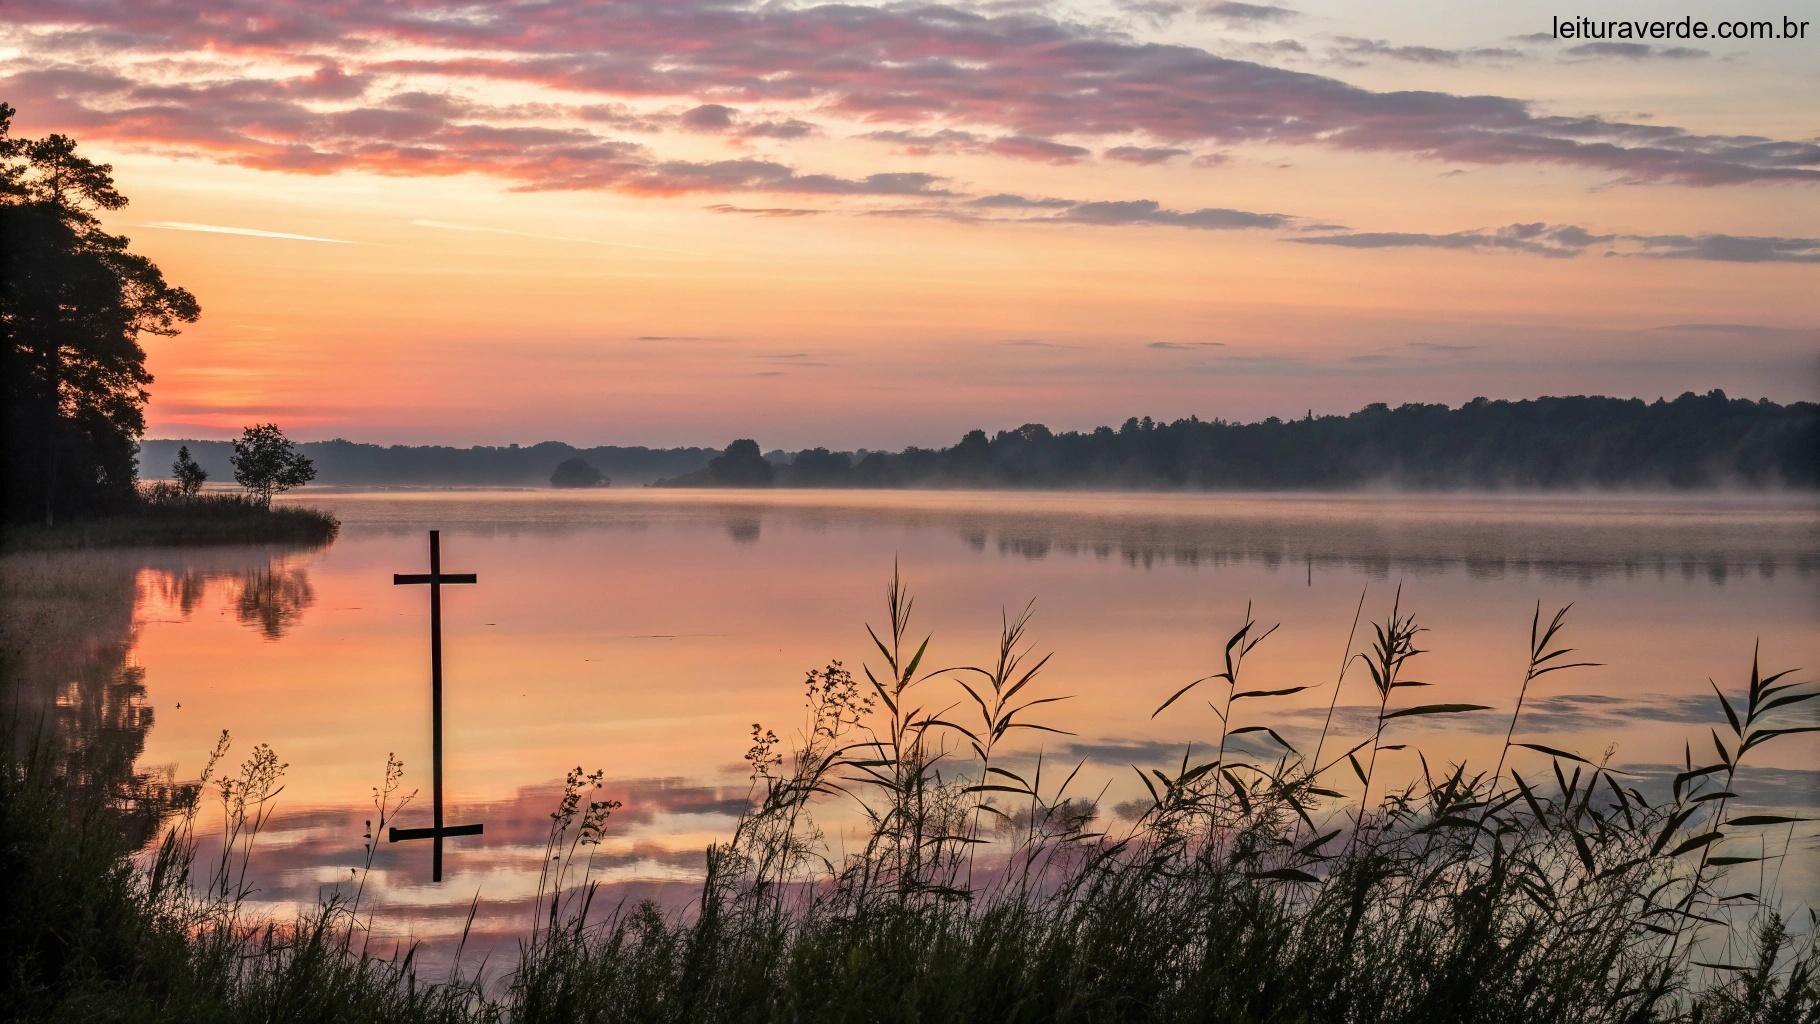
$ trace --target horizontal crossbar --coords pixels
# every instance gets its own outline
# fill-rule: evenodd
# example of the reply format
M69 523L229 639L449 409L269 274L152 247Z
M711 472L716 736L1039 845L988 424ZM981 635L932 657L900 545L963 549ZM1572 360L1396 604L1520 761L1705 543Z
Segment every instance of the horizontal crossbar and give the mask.
M439 575L425 574L394 574L394 585L439 583L444 584L477 584L477 575L473 573L444 573Z
M439 832L435 827L408 828L402 829L393 826L389 831L388 842L435 838ZM483 824L477 824L445 826L440 831L441 836L448 837L479 835L483 833Z

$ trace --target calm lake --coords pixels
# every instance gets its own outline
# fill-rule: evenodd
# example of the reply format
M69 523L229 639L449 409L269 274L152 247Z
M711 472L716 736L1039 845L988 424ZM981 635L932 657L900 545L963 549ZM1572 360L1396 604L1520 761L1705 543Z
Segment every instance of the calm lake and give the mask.
M337 492L313 488L300 498L342 518L341 538L319 551L230 548L14 556L5 562L14 604L7 623L37 645L22 690L75 731L126 739L141 768L192 779L223 729L233 733L232 763L265 742L288 764L287 787L253 857L262 899L277 908L349 879L388 752L405 762L405 788L423 787L399 824L427 825L430 741L426 588L393 586L393 572L427 572L426 530L441 529L444 571L478 573L479 585L444 590L448 820L485 823L485 835L449 841L446 884L431 887L425 843L381 846L375 875L382 933L436 941L459 931L477 893L479 943L523 929L559 781L570 768L606 769L605 795L625 801L596 857L616 892L686 900L706 844L725 833L748 792L743 756L753 722L790 734L798 725L804 672L838 658L853 670L876 656L864 626L881 626L894 562L917 598L911 632L933 634L927 667L989 662L1002 616L1035 601L1034 647L1056 653L1033 689L1072 699L1044 706L1035 720L1074 734L1026 732L1016 741L1027 764L1041 754L1058 776L1085 760L1074 795L1097 800L1107 825L1142 791L1130 768L1174 762L1219 725L1205 703L1187 698L1152 720L1157 704L1189 681L1217 671L1221 646L1247 614L1282 626L1245 663L1248 687L1315 686L1243 713L1301 745L1320 731L1362 591L1366 596L1355 652L1396 595L1429 631L1411 674L1433 685L1406 703L1475 702L1495 710L1407 723L1408 750L1385 754L1380 777L1411 778L1428 764L1496 758L1525 665L1531 613L1573 602L1565 639L1598 666L1548 676L1532 691L1518 735L1659 778L1723 719L1708 682L1741 691L1758 641L1766 670L1820 667L1820 516L1810 498L1226 495L934 492ZM1755 807L1820 804L1820 743L1801 735L1751 755L1739 793ZM1376 697L1362 668L1346 675L1335 723L1347 746L1365 735ZM1811 901L1820 854L1810 826L1799 826L1782 869L1782 887ZM946 676L925 683L931 710L966 699ZM83 594L80 618L58 613L54 595L73 585ZM1546 777L1548 758L1525 750L1515 764Z

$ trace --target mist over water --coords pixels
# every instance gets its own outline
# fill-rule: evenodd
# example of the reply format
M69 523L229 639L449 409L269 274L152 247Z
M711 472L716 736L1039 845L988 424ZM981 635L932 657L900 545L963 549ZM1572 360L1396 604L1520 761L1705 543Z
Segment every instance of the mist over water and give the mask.
M306 499L343 519L341 538L319 551L231 548L40 555L8 563L9 577L48 592L80 579L94 616L76 627L103 635L87 645L54 645L82 664L30 664L25 692L74 734L160 778L192 778L222 728L236 737L231 762L264 741L291 765L279 812L254 859L262 901L274 908L314 900L360 862L369 795L390 752L406 763L405 789L423 788L398 824L427 823L429 770L427 611L423 588L393 587L391 573L425 571L425 530L441 529L445 572L477 572L480 584L444 592L448 820L485 822L485 835L449 841L447 885L432 887L422 843L382 847L375 877L382 935L437 940L459 931L477 891L479 948L523 929L561 776L575 766L606 769L605 795L624 801L596 861L615 894L687 901L701 867L701 848L727 831L747 795L742 754L754 721L784 733L798 726L803 672L837 658L856 670L872 650L863 625L883 619L883 590L896 562L917 597L913 634L932 633L929 665L973 664L989 658L1002 613L1035 600L1034 643L1056 654L1040 683L1045 695L1071 694L1042 720L1074 734L1021 740L1013 760L1079 762L1106 820L1140 792L1129 767L1172 762L1217 725L1205 707L1186 702L1151 720L1160 700L1209 668L1246 611L1282 627L1246 664L1255 685L1315 687L1274 704L1265 723L1298 744L1318 732L1362 589L1367 621L1387 610L1395 588L1428 631L1416 667L1425 700L1486 703L1496 710L1410 730L1431 763L1480 758L1499 746L1524 663L1531 612L1574 602L1566 641L1602 666L1559 674L1532 692L1521 733L1656 778L1716 719L1708 678L1729 691L1742 687L1757 640L1768 669L1820 664L1820 514L1799 498L1240 495L960 492L639 492L313 492ZM1764 806L1816 806L1820 744L1797 736L1748 773L1747 801ZM1336 713L1336 730L1357 739L1371 685L1349 676ZM1811 851L1785 865L1785 885L1816 889ZM1411 753L1384 755L1388 778L1413 776L1419 765Z

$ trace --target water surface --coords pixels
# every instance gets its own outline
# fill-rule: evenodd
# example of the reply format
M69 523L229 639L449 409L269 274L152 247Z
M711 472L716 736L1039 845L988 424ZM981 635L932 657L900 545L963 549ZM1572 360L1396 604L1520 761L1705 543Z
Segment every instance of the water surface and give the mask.
M181 779L193 776L222 728L235 736L234 758L265 741L290 765L279 814L256 855L262 899L279 907L345 880L360 859L370 791L394 751L421 795L401 823L426 824L429 745L425 588L392 586L392 573L426 571L426 529L442 530L445 570L478 572L480 584L444 592L449 820L485 822L485 836L450 840L447 885L432 887L422 844L382 847L375 882L386 934L434 939L456 930L478 891L483 933L513 934L525 921L557 781L570 767L605 768L607 794L625 801L599 854L607 878L623 892L681 898L746 797L743 754L753 722L787 733L799 722L802 673L838 658L854 669L874 653L863 626L884 622L884 591L896 564L917 596L914 632L933 634L929 665L980 663L991 658L1001 615L1035 601L1034 643L1056 653L1038 688L1069 696L1043 720L1073 736L1028 734L1022 756L1088 762L1081 787L1109 819L1139 791L1130 768L1173 761L1218 724L1205 706L1188 699L1152 721L1156 704L1187 681L1213 672L1220 646L1247 612L1282 627L1247 663L1248 686L1320 685L1251 713L1299 744L1320 729L1362 591L1367 619L1384 615L1396 592L1429 631L1413 674L1433 684L1421 701L1484 703L1498 710L1410 731L1432 763L1495 756L1523 670L1532 611L1574 602L1567 640L1601 666L1552 676L1531 698L1522 733L1647 773L1673 763L1720 718L1707 680L1741 690L1758 641L1768 668L1820 665L1820 517L1806 498L1236 495L958 492L327 492L302 496L343 519L341 538L321 551L227 548L14 557L8 630L42 637L25 686L104 756ZM1768 749L1747 774L1747 798L1761 806L1814 805L1819 745L1802 737ZM1337 718L1348 745L1366 730L1370 685L1359 672L1346 678ZM1816 846L1798 835L1789 884L1811 885ZM1384 755L1387 775L1413 775L1418 762L1410 752ZM927 684L933 707L961 698L941 677Z

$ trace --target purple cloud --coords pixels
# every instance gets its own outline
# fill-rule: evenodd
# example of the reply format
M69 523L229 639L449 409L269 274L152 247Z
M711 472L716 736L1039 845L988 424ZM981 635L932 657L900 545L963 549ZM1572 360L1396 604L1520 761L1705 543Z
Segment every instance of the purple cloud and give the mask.
M941 129L932 131L900 130L879 130L862 135L864 139L895 144L907 155L925 156L940 153L985 154L1050 163L1074 163L1090 155L1091 151L1083 147L1025 135L1014 135L991 137L956 129Z
M1286 227L1294 221L1288 215L1217 208L1206 208L1189 211L1165 209L1153 200L1133 200L1129 201L1098 201L1077 203L1052 217L1056 220L1103 225L1167 225L1212 230Z
M1207 4L1201 10L1202 16L1234 25L1283 22L1300 17L1300 12L1289 8L1273 5L1262 5L1227 0Z
M722 132L730 130L734 125L737 112L733 108L720 104L704 104L691 109L680 116L680 122L683 126L692 130L710 132Z
M536 188L607 187L626 176L599 168L629 159L621 139L575 140L582 151L533 154L554 166L550 175L535 174L537 159L478 160L473 152L448 152L449 132L432 133L422 150L391 137L320 131L322 113L260 79L162 99L121 89L95 92L23 76L71 67L106 76L126 67L137 77L165 58L255 62L290 61L299 52L328 54L336 70L291 81L292 90L315 89L314 100L358 101L389 76L434 75L459 82L511 81L624 100L685 100L696 105L795 104L922 133L950 128L990 138L1000 154L1064 162L1076 159L1055 137L1119 139L1140 131L1161 146L1271 144L1399 153L1457 164L1555 164L1616 175L1620 180L1708 186L1820 180L1820 143L1632 124L1600 117L1544 115L1519 98L1426 91L1374 91L1329 78L1221 56L1193 46L1153 43L1016 9L982 13L924 4L784 6L724 0L631 0L606 6L559 0L509 0L481 7L441 0L328 5L300 0L201 0L194 5L124 4L116 0L15 0L7 12L35 49L6 84L24 120L239 164L305 173L350 169L403 173L498 173ZM1281 21L1289 8L1228 2L1205 9L1228 20ZM1432 59L1414 48L1391 48L1400 59Z
M980 207L1000 209L1048 209L1065 208L1075 205L1074 201L1066 199L1031 197L1010 193L998 193L973 198L969 205Z
M1358 249L1429 248L1485 252L1505 251L1572 259L1593 246L1610 245L1607 255L1749 263L1820 263L1820 238L1720 235L1657 235L1596 233L1575 225L1556 225L1534 222L1487 230L1479 229L1442 234L1414 232L1352 232L1297 236L1288 240L1298 243Z
M1387 41L1347 36L1338 36L1330 58L1339 63L1351 66L1361 65L1377 57L1413 63L1452 67L1473 61L1504 61L1523 56L1521 51L1507 48L1486 48L1450 49L1412 45L1393 45Z
M818 215L826 211L808 208L778 207L745 207L728 204L712 204L705 208L713 212L723 214L739 214L767 218L798 218Z
M1101 156L1116 161L1141 165L1152 165L1166 162L1177 157L1191 155L1189 150L1176 147L1148 147L1129 145L1124 145L1106 149Z
M1614 41L1610 42L1594 42L1577 45L1562 51L1565 56L1578 59L1597 59L1614 58L1632 60L1660 59L1675 60L1703 59L1710 56L1708 51L1690 47L1666 47L1643 43Z
M1642 247L1639 255L1661 259L1686 259L1728 262L1760 263L1765 262L1820 263L1820 238L1796 238L1707 234L1694 236L1682 235L1628 236Z
M721 104L710 103L696 106L678 116L677 123L686 130L704 133L726 134L746 138L764 138L795 139L817 134L820 130L818 126L806 121L791 118L779 120L748 120L737 109Z

